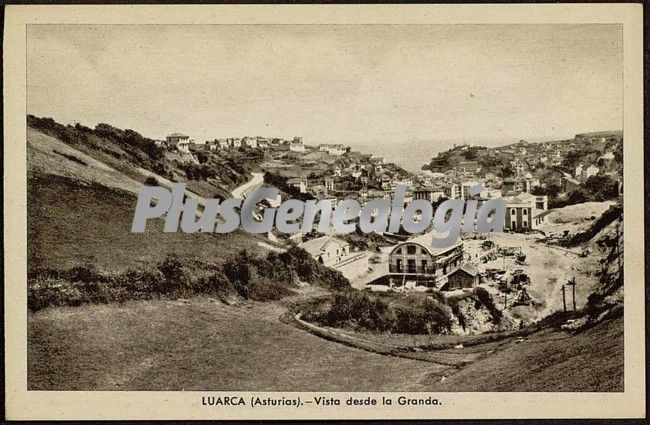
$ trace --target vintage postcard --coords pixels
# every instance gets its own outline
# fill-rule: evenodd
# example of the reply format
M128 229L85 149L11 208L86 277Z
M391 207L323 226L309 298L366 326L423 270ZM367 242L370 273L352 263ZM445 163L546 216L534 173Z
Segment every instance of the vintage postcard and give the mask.
M217 6L7 6L4 30L4 135L6 414L8 419L251 419L634 418L645 417L642 6L638 4L539 5Z

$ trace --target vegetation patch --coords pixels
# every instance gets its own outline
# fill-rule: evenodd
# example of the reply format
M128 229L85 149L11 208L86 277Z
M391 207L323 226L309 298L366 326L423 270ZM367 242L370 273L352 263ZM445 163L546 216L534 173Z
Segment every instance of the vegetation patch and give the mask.
M271 251L266 257L256 256L244 250L230 257L221 265L213 267L211 271L197 271L173 254L169 255L152 270L141 270L131 269L121 273L112 273L98 270L92 266L80 266L65 270L45 269L31 271L28 276L28 308L34 311L51 306L77 306L89 303L123 302L129 300L160 298L176 298L201 294L212 295L225 301L233 297L262 301L279 299L292 294L299 280L339 290L349 287L349 283L344 276L317 263L302 249L296 247L280 254Z
M326 326L364 330L375 332L389 332L415 335L420 334L436 334L450 332L453 322L453 313L440 294L436 294L424 296L413 294L406 296L392 297L377 295L370 295L364 292L352 291L346 291L335 294L328 304L314 306L302 315L305 320Z

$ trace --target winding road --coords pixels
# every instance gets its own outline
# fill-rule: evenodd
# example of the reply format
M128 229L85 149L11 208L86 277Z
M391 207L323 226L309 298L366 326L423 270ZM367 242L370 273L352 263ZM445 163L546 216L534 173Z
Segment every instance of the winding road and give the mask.
M244 198L251 192L257 189L263 184L264 180L262 173L252 173L252 178L247 182L243 184L232 190L232 194L234 198Z

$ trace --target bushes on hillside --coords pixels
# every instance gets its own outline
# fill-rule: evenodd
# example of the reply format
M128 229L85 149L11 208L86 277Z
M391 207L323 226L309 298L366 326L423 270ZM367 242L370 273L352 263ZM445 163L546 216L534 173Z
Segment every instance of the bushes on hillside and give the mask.
M100 122L94 130L79 124L66 126L58 123L50 118L39 118L32 115L27 115L27 125L71 145L83 145L106 153L118 159L123 159L123 152L137 165L161 175L170 177L164 164L165 153L164 148L157 146L154 140L147 138L132 130L122 130Z
M179 162L177 166L185 172L187 178L191 180L205 180L215 178L217 174L213 168L209 166L204 164L198 165L194 163L181 163Z
M340 327L350 326L376 332L390 331L395 333L412 334L438 334L448 332L452 325L452 314L451 310L440 297L428 296L410 296L402 297L397 301L392 301L379 297L373 297L363 292L350 291L337 293L333 298L329 309L323 312L307 313L304 319L317 321L329 326Z
M194 273L176 255L169 255L152 270L129 270L123 273L110 273L98 271L93 266L80 266L62 271L49 269L33 271L28 275L28 307L32 310L38 310L48 306L75 306L87 303L103 303L163 297L172 298L197 294L208 294L224 299L234 296L261 301L278 299L291 294L298 280L338 289L349 287L349 282L338 272L326 268L315 261L303 249L293 248L285 253L279 254L272 252L265 257L255 256L244 250L231 257L220 267L213 267L210 272Z

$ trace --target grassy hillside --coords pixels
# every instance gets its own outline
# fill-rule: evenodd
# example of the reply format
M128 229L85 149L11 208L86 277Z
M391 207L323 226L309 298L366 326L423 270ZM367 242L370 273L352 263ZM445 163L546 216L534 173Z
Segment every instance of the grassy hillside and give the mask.
M486 344L490 354L482 354L470 364L458 369L447 364L459 356L477 356L476 350L483 352L483 346L441 351L447 365L370 353L326 340L278 320L284 309L277 303L254 303L246 307L230 307L201 297L186 302L158 300L44 310L28 315L28 386L31 390L184 390L351 391L621 391L623 387L623 317L606 321L577 335L548 330L530 335L520 342L511 338L508 343Z
M558 331L547 331L532 335L522 342L513 344L482 361L473 363L442 382L436 375L420 383L423 389L437 391L623 391L623 371L624 360L623 317L611 319L595 327L573 336Z
M74 126L60 124L49 118L39 118L28 114L28 145L33 135L40 133L49 136L118 171L129 178L142 183L149 174L153 173L165 179L186 183L189 190L193 191L204 197L227 196L231 189L249 180L251 170L255 170L264 157L257 152L244 149L225 152L202 152L195 158L189 155L181 156L177 153L157 146L155 141L128 129L124 130L105 124L98 124L94 129L78 124Z
M277 305L257 304L252 308L230 307L196 297L187 304L173 301L142 301L119 305L91 305L74 308L48 309L28 316L28 386L31 390L204 390L313 391L378 391L408 389L414 377L426 372L435 374L446 367L418 361L378 355L330 342L278 321Z
M228 234L204 234L162 233L163 219L157 219L149 222L146 234L132 234L130 230L137 197L134 193L62 176L32 172L28 177L27 190L28 266L30 270L41 268L67 269L77 265L94 265L99 269L121 271L131 267L152 265L160 261L169 253L174 253L185 263L202 262L216 264L243 248L254 252L267 252L258 243L265 239L239 231Z

